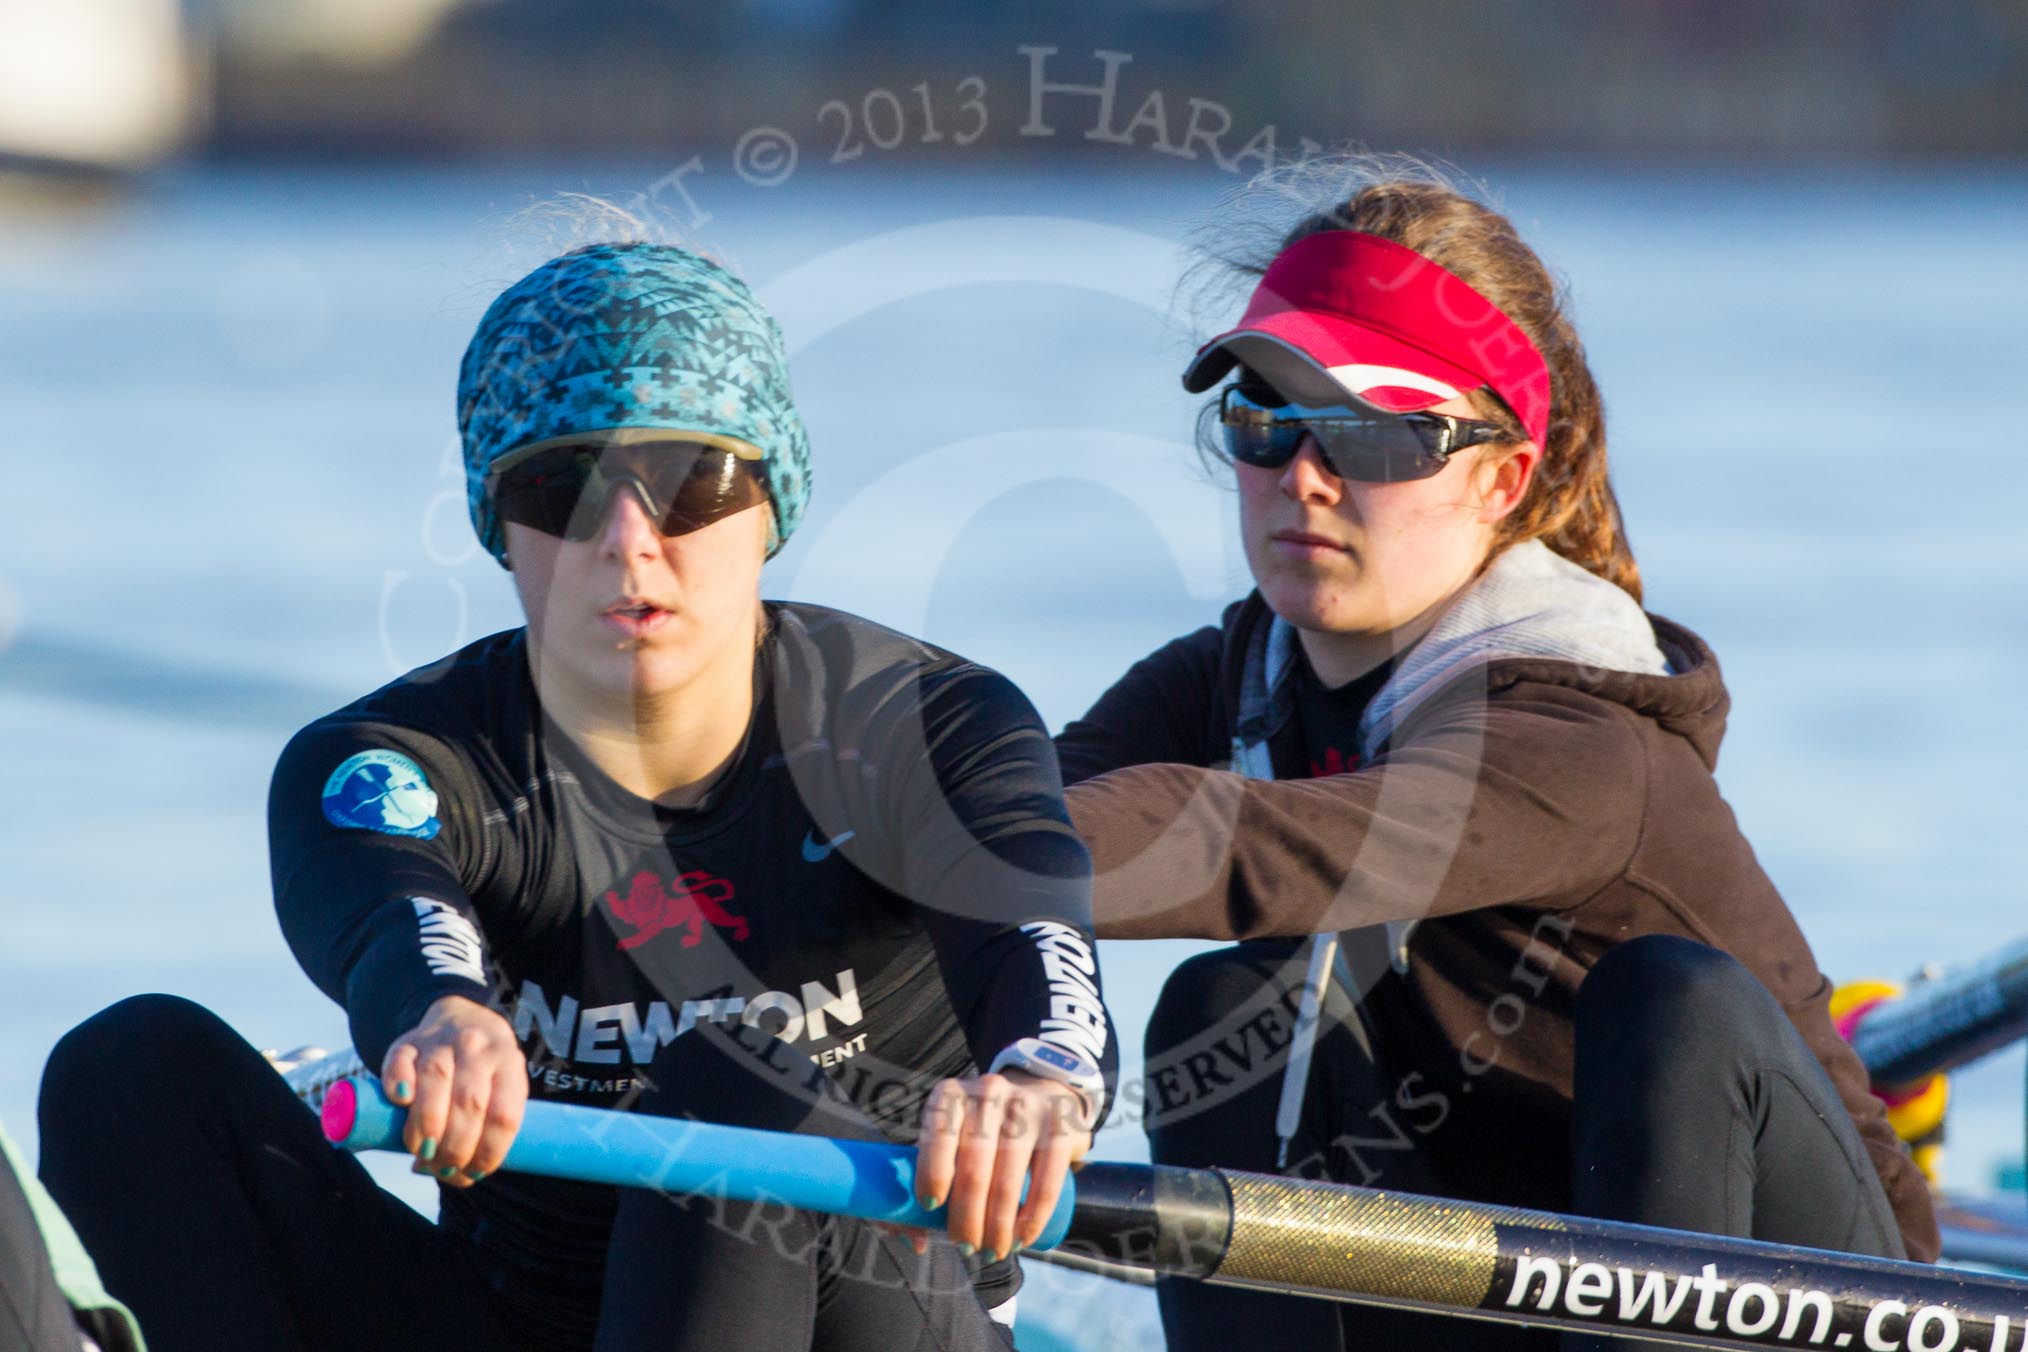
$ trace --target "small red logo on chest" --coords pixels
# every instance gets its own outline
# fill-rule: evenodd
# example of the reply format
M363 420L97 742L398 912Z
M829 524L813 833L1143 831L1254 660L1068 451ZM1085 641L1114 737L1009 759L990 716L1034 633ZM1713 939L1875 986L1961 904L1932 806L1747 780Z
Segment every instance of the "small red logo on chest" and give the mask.
M1361 762L1357 752L1347 753L1333 747L1325 749L1322 762L1311 761L1311 777L1325 777L1349 772L1358 769Z
M693 948L702 942L706 925L731 929L733 941L747 940L750 928L746 919L725 909L736 893L732 882L700 870L684 873L667 885L657 875L644 871L635 874L625 897L609 889L605 898L613 916L637 931L619 940L618 949L625 950L639 946L667 930L679 928L686 930L680 946Z

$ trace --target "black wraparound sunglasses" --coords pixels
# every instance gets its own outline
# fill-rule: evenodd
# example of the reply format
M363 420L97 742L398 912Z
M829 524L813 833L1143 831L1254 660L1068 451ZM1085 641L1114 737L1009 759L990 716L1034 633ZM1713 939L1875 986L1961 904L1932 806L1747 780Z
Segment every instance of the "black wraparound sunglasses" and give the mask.
M499 518L572 541L587 541L599 531L612 490L624 484L635 489L661 534L671 536L692 532L766 501L766 490L756 469L758 452L716 439L710 442L675 438L618 444L595 441L544 442L503 455L489 478L489 490Z
M1409 481L1436 476L1455 453L1475 445L1507 439L1512 435L1495 423L1426 412L1393 413L1364 404L1308 405L1283 400L1271 388L1235 383L1222 394L1219 415L1228 454L1239 463L1272 470L1286 465L1297 453L1304 435L1314 436L1323 465L1339 479L1378 483Z

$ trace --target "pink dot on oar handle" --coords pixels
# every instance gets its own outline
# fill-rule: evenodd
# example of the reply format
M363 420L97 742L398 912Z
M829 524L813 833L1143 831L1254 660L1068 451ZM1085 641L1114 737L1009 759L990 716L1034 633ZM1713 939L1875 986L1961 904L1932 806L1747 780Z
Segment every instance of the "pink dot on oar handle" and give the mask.
M357 1089L350 1080L343 1080L332 1086L324 1098L321 1110L321 1125L327 1140L336 1143L345 1141L352 1132L357 1116Z

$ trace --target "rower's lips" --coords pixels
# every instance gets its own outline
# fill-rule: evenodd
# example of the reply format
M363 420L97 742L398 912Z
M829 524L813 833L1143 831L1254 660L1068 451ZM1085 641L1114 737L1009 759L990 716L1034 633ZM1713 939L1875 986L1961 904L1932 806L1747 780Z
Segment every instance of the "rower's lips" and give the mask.
M1325 537L1304 532L1286 532L1277 532L1269 537L1271 545L1296 553L1326 555L1332 554L1351 555L1353 551L1349 545Z
M674 618L673 611L650 605L642 607L610 608L600 614L600 624L629 638L646 637L666 627Z

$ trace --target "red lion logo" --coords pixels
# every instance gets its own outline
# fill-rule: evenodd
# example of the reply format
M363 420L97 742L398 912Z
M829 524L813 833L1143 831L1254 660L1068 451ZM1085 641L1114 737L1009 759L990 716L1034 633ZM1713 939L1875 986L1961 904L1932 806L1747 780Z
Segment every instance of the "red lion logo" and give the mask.
M1326 777L1350 772L1359 768L1361 761L1356 751L1348 754L1335 747L1327 747L1322 762L1312 761L1310 765L1311 777Z
M618 941L621 951L639 946L667 930L680 927L687 931L680 944L686 949L701 944L706 925L732 929L732 940L743 941L749 937L748 920L725 909L725 905L735 894L733 883L700 870L683 873L667 889L659 876L645 871L635 874L625 897L609 889L605 899L613 915L638 931Z

